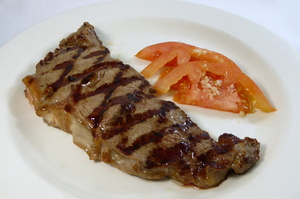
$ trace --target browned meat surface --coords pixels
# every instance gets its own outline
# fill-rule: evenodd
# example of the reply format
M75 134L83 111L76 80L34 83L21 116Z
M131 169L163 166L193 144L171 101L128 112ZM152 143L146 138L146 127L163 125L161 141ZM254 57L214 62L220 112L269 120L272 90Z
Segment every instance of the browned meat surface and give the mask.
M243 173L256 163L259 158L259 143L254 139L248 138L240 139L230 134L224 134L219 137L218 141L214 141L207 132L202 130L177 106L173 102L161 100L154 95L155 91L142 75L137 72L130 66L110 57L109 51L98 38L92 25L85 23L77 31L61 41L59 47L53 52L48 53L45 58L37 64L35 74L26 77L22 80L26 86L26 95L36 111L37 115L43 118L45 122L52 126L59 128L73 135L74 143L86 151L91 160L101 160L114 166L127 173L148 179L158 179L168 176L186 185L192 185L202 188L206 188L215 186L225 179L228 172L232 170L236 173Z

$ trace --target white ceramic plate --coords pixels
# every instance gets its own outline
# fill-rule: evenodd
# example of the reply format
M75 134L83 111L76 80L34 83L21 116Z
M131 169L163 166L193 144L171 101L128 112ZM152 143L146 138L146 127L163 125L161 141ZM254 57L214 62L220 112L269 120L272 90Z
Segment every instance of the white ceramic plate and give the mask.
M300 146L297 142L300 138L299 111L300 91L299 70L300 60L298 55L278 37L261 27L235 15L205 6L177 1L167 1L157 0L147 1L132 0L107 2L80 8L53 17L27 30L9 42L0 49L1 76L1 122L0 149L1 189L0 194L6 198L124 198L241 198L296 198L299 193L297 186L300 182L300 175L298 171ZM199 126L210 132L214 138L226 131L241 137L249 136L257 138L261 143L261 159L255 167L245 174L231 176L218 187L206 190L199 190L189 187L182 187L169 180L149 181L128 175L104 163L90 161L84 151L73 144L71 136L61 131L48 126L41 119L37 117L24 96L21 79L28 74L34 73L35 65L49 51L53 50L61 39L77 29L85 20L94 25L99 36L110 50L113 56L131 65L140 71L147 63L134 57L139 50L148 45L165 41L180 41L223 53L235 61L248 75L254 79L279 111L267 114L260 112L241 118L234 114L186 106L181 106Z

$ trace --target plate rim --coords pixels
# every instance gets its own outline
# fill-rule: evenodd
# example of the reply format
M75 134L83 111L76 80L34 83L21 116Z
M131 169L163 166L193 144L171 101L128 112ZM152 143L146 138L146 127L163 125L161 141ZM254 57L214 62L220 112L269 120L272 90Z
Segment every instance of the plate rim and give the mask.
M70 10L60 14L52 17L39 23L36 25L26 30L5 44L0 48L0 54L11 46L15 46L14 42L16 37L18 41L18 38L22 37L22 35L30 33L33 29L38 29L43 26L47 25L47 21L52 21L56 22L56 20L58 20L60 16L65 16L71 13L75 13L82 9L88 9L88 7L97 6L95 5L88 5L86 6ZM267 33L272 35L273 39L274 38L280 39L278 36L263 27L237 15L215 8L199 4L188 2L177 1L175 2L180 2L179 4L183 5L184 4L192 4L198 7L203 6L210 9L215 10L221 11L222 12L242 19L242 21L245 20L249 22L247 23L254 23L254 27L260 27L264 33L265 34ZM294 52L294 56L293 53L287 57L291 58L293 60L297 60L299 64L300 62L299 55L292 47L287 44L282 40L280 40L279 44L280 43L284 44L286 49L290 49L289 50ZM296 104L296 100L299 99L299 95L295 94L296 93L291 93L291 97L294 98L293 103L294 104ZM8 91L10 87L7 87L1 79L1 85L5 85L6 86L1 86L1 89L4 88L6 93L10 92ZM55 189L49 188L45 188L51 193L56 194ZM292 136L289 141L289 143L293 143L294 144L292 145L297 144L293 142L294 136ZM107 1L110 3L122 2L120 1L122 0L117 0L113 1ZM126 2L141 2L143 1L134 0L130 0ZM285 78L293 72L289 72L283 77ZM155 0L151 2L155 2L157 3L162 1L160 0ZM299 80L294 80L293 83L299 83ZM30 168L26 168L26 165L23 166L27 169L24 170L30 171ZM106 3L108 2L102 2L98 3L94 3L97 4L101 4ZM163 1L168 2L173 2L175 1L165 0ZM3 101L5 100L1 100L1 104L7 103ZM294 124L295 126L299 126L300 125L295 122ZM55 197L63 197L60 193L59 195ZM296 110L300 110L300 107L296 107ZM0 55L0 61L3 56ZM37 181L39 181L38 178ZM30 175L33 176L35 175Z

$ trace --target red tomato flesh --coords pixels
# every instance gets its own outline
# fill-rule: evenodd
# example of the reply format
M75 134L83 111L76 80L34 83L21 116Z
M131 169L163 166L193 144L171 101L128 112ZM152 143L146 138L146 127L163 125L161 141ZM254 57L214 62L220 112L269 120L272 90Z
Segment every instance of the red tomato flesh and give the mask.
M192 105L224 111L237 113L241 112L246 113L253 113L256 109L260 109L265 112L277 111L271 104L256 84L245 74L241 70L234 62L222 54L183 43L179 42L166 42L162 43L156 44L147 47L138 52L136 56L139 58L152 61L141 73L147 77L150 77L154 74L161 68L167 68L162 72L160 77L153 87L161 94L167 93L171 89L178 90L174 97L174 101L179 103Z

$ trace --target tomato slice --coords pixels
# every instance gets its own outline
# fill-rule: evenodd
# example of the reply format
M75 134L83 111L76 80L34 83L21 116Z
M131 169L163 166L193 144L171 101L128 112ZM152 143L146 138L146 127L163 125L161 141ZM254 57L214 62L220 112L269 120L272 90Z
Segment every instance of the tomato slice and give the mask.
M237 77L237 83L238 81L241 85L241 87L245 89L244 93L245 92L248 98L251 97L255 108L259 109L265 112L272 112L277 110L270 104L268 100L259 87L255 84L253 80L249 78L246 74L244 74Z
M164 53L168 52L169 51L174 48L176 48L180 46L186 47L188 45L183 43L177 42L162 42L164 43L160 43L148 46L139 51L136 55L138 58L143 59L150 61L153 61Z
M165 43L160 43L149 46L143 49L136 54L137 57L143 59L148 60L153 62L146 67L141 73L147 77L152 76L156 71L164 66L171 61L177 56L177 62L178 64L186 62L186 60L191 61L206 61L214 63L220 63L239 70L241 69L231 60L225 56L219 53L180 42L163 42Z
M162 72L160 77L154 85L159 94L163 94L172 89L178 90L174 97L174 101L180 103L193 105L225 111L236 112L253 113L256 109L260 109L265 112L277 111L270 103L258 86L245 74L241 70L232 60L222 54L212 51L200 48L187 44L179 42L165 42L146 47L137 53L136 57L152 61L141 73L147 77L151 76L161 68L166 67L166 70Z
M178 47L170 49L170 50L162 54L154 60L153 61L152 63L141 72L144 76L149 77L150 77L158 70L176 58L177 62L177 64L181 64L189 61L191 57L191 54L187 51L183 48L185 47L178 46Z
M158 80L154 85L154 87L158 92L159 94L163 94L169 91L171 86L175 84L185 76L186 76L190 82L180 83L177 90L178 90L174 97L174 101L184 104L188 104L202 107L216 109L224 111L239 112L239 106L240 98L236 92L229 92L229 86L225 88L222 84L228 84L233 85L232 78L230 75L227 75L228 70L218 63L211 63L203 61L197 61L193 62L187 62L176 67L172 70L166 75ZM214 77L220 77L217 79Z
M175 84L185 76L189 75L190 76L192 75L191 70L193 70L193 69L190 64L186 65L188 64L185 63L181 65L177 67L176 67L164 77L159 79L154 85L154 89L156 89L159 94L164 94L168 92L173 84ZM186 62L188 63L190 62ZM189 79L191 79L190 77Z

